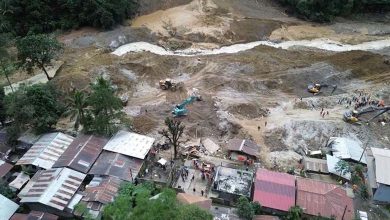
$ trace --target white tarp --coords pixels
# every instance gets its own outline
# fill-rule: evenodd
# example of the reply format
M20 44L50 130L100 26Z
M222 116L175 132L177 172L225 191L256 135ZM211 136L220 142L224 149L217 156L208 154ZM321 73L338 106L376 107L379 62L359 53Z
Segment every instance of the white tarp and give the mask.
M328 142L328 146L336 157L342 159L349 159L366 164L366 157L364 153L364 150L362 146L362 143L349 138L339 137L331 137Z

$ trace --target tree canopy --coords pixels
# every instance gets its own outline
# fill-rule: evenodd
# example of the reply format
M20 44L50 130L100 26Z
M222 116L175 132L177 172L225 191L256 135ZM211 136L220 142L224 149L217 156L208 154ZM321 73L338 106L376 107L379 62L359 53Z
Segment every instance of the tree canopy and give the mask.
M0 32L11 32L22 37L28 34L47 33L59 29L66 29L77 28L83 26L89 26L107 29L112 27L116 24L120 24L126 19L132 17L137 11L138 5L136 0L48 0L0 0Z
M56 123L63 111L63 105L58 101L59 93L49 84L37 84L30 86L23 86L13 93L8 95L5 100L6 106L6 112L9 118L15 120L12 126L22 129L32 127L36 133L40 134L49 131Z
M315 21L322 22L328 22L332 20L335 16L343 16L361 12L383 10L390 10L390 0L325 0L327 1L321 0L277 0L284 5L290 6L293 12L299 15L304 18Z
M31 72L33 67L37 67L43 70L49 81L51 78L46 70L45 65L50 64L51 60L56 56L58 52L62 47L62 46L56 39L44 34L40 34L36 35L30 35L20 39L16 43L18 51L18 58L22 67Z
M163 189L161 193L149 184L140 184L136 186L130 183L123 185L118 196L114 202L106 206L103 212L103 219L107 220L121 219L125 220L127 219L150 220L181 220L185 219L192 220L212 220L212 215L208 212L195 206L180 204L176 199L176 193L171 189Z
M244 219L250 220L254 218L252 216L261 214L261 205L257 202L250 202L247 197L242 196L238 199L237 206L237 212L238 216Z

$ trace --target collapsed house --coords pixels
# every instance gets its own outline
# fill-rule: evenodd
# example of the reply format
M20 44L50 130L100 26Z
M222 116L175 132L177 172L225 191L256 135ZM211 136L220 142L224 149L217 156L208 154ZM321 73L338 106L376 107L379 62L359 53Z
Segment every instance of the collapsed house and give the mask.
M24 154L22 158L17 161L16 165L29 165L34 167L32 168L37 168L37 167L45 169L50 169L70 145L74 139L74 138L68 135L58 132L46 134L39 138L39 140Z
M39 170L21 191L18 196L22 200L19 202L27 204L32 210L47 212L60 216L67 217L72 217L71 211L74 205L78 203L76 200L81 199L81 195L75 195L81 185L86 175L82 173L66 168L54 168L47 170Z
M115 177L94 177L90 183L86 187L84 192L84 196L81 201L81 203L85 204L89 212L94 218L98 218L101 216L104 206L109 203L113 202L118 193L120 186L123 181Z
M253 177L253 173L249 171L241 170L220 166L218 166L215 174L211 189L213 193L210 197L214 201L228 205L235 202L240 196L244 196L250 198L251 194L252 185Z
M329 172L330 173L337 176L342 178L346 180L351 180L351 175L352 175L350 171L345 171L341 172L337 170L337 165L342 159L339 158L335 156L327 155L326 156L327 168Z
M227 149L229 150L229 158L230 158L234 160L244 161L252 159L255 160L258 156L260 149L260 148L257 144L250 140L244 139L233 139L229 141L227 145Z
M253 201L259 202L262 206L270 212L288 212L289 208L295 205L295 177L289 174L271 171L264 169L257 169L256 176L254 186L254 190Z
M0 193L0 219L5 219L3 220L10 219L11 217L16 211L19 207L19 205L2 195Z
M349 138L341 137L331 137L328 142L327 145L328 149L332 152L332 155L340 159L353 161L358 163L367 164L366 159L362 145L362 143Z
M28 149L32 147L39 139L41 136L42 135L37 135L33 133L31 129L26 131L17 139L18 143L18 148L23 149Z
M94 163L100 154L104 146L108 141L106 138L99 137L91 135L81 135L74 140L65 151L54 164L53 168L67 167L80 172L84 173L88 173Z
M310 216L320 216L329 218L333 218L336 220L340 220L345 219L352 220L355 216L353 202L352 198L348 197L347 192L340 186L332 184L311 179L297 177L296 181L296 185L297 189L296 194L296 205L301 207L304 213Z
M23 187L30 179L29 175L28 175L23 172L19 172L21 173L14 173L17 174L16 178L11 182L9 184L10 189L15 192L21 190Z
M368 180L369 184L373 191L374 197L373 195L373 200L377 203L387 204L390 203L390 178L388 168L390 168L390 149L371 148L370 150L367 150L367 156Z

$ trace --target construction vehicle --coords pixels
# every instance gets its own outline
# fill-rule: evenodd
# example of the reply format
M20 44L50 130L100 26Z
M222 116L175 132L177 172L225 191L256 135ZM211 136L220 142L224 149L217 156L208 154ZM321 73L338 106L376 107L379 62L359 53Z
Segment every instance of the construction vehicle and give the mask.
M198 97L195 96L191 96L186 99L180 104L176 105L172 113L175 117L183 116L187 115L188 111L186 108L186 106L194 102L194 101L199 100Z
M183 87L183 83L181 82L177 82L169 78L164 79L166 80L161 80L159 81L159 85L162 90L168 90L175 91Z
M330 85L326 84L312 83L314 84L309 84L307 88L308 92L313 93L315 95L319 94L320 93L322 88L333 87L333 89L331 93L331 96L337 88L337 85Z
M383 114L389 111L390 111L390 106L384 107L375 107L371 106L369 107L368 107L359 111L357 110L352 110L348 111L343 114L343 120L349 123L356 123L360 121L359 117L364 114L372 112L380 112L373 117L366 121L367 122L369 122Z

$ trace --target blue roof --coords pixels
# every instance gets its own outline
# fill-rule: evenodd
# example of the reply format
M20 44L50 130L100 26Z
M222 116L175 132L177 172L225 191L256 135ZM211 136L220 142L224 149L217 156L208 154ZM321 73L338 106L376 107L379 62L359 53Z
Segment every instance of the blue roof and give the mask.
M373 200L378 202L385 203L390 203L390 187L389 185L379 184L379 186L375 192Z

